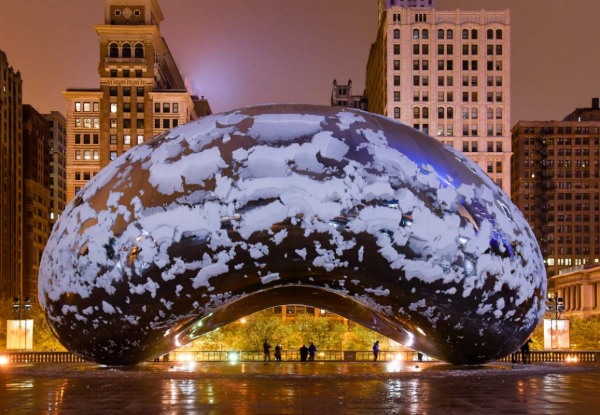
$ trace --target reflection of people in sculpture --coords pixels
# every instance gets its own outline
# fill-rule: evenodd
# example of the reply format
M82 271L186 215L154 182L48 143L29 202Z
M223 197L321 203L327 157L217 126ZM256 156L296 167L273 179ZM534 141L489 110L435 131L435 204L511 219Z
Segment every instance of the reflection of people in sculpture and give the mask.
M530 348L529 343L533 343L530 337L521 347L522 363L523 361L523 364L529 363L527 362L530 361Z
M276 360L277 361L281 361L281 352L282 348L281 345L277 344L275 347L274 352L274 356Z
M271 346L268 342L266 338L263 344L264 360L265 361L270 361L270 350Z
M377 340L374 344L372 348L374 357L374 361L376 361L378 360L379 352L379 341Z

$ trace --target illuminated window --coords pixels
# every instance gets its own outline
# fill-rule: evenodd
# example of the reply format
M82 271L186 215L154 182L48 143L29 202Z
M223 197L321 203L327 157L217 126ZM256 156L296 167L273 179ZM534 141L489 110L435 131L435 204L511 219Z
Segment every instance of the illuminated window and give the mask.
M82 102L75 102L75 112L81 112L81 107L82 109L81 103Z
M99 103L97 102L93 102L93 111L95 112L99 112Z
M93 160L99 160L99 152L98 150L94 150L93 153Z
M110 103L110 112L113 113L117 113L118 107L117 103Z
M131 145L131 135L124 135L123 138L123 144L126 145Z
M84 160L91 160L91 154L90 150L85 150L83 156Z
M111 118L110 121L110 128L117 128L117 119Z
M137 143L138 145L143 143L144 141L144 136L142 135L137 135Z
M115 151L110 151L109 156L111 161L115 160L117 157L117 152Z

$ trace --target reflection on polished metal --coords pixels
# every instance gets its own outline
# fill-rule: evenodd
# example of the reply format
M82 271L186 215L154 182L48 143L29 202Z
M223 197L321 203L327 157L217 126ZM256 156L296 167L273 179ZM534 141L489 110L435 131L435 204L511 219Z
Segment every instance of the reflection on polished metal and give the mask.
M529 335L543 315L546 279L539 249L529 226L505 194L470 160L432 138L384 117L349 109L302 105L257 106L208 117L175 129L133 149L106 167L79 193L58 221L43 256L39 282L40 299L52 328L64 346L90 360L108 364L134 364L161 355L241 317L271 306L293 303L326 308L422 352L448 362L473 364L500 358L514 351Z

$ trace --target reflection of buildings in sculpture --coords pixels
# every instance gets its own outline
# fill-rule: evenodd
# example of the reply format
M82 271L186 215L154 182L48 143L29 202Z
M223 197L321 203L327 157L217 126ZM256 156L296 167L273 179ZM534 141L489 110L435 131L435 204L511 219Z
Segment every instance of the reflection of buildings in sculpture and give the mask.
M548 275L556 275L561 271L600 261L600 99L594 97L591 108L578 108L561 121L520 121L513 127L512 200L524 214L540 243Z
M555 292L558 297L564 299L564 312L559 316L564 318L577 317L589 317L595 315L600 315L600 267L591 268L585 267L581 267L581 269L574 271L553 276L549 278L549 291L553 296Z
M369 111L393 118L433 136L469 156L508 194L510 190L510 159L511 155L510 124L511 101L510 96L510 24L509 11L441 11L434 9L436 3L425 0L379 0L379 26L377 38L371 49L367 66L366 95Z
M49 140L50 134L49 125L44 115L40 114L31 105L23 105L23 166L24 200L23 207L24 211L23 264L23 283L18 297L22 300L26 297L37 297L37 289L40 260L50 234L49 209L50 205L49 174Z
M22 81L20 72L14 70L9 64L6 54L0 50L0 149L0 175L2 182L0 189L0 241L0 299L10 299L21 294L21 285L23 272L23 161L22 118Z
M338 82L334 78L332 89L331 106L342 107L349 107L363 110L367 110L367 103L364 95L353 95L352 86L352 82L350 79L346 85L336 83Z
M160 34L160 22L164 19L157 0L105 0L105 24L94 27L99 37L100 59L98 68L100 89L70 89L63 93L67 103L67 201L71 200L80 189L103 167L130 148L152 138L159 133L212 112L206 99L190 95L166 43Z

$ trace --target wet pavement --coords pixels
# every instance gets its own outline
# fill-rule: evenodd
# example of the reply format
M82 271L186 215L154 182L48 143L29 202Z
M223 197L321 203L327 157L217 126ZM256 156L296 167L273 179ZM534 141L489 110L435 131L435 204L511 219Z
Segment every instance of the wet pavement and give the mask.
M216 363L184 363L162 362L144 364L130 368L116 368L87 364L15 364L0 366L0 414L192 414L196 415L239 414L265 415L282 414L362 414L584 414L597 413L600 403L600 366L595 364L525 364L495 363L473 367L460 367L437 363L394 362L360 363L327 362Z

